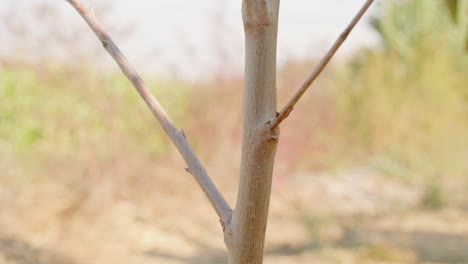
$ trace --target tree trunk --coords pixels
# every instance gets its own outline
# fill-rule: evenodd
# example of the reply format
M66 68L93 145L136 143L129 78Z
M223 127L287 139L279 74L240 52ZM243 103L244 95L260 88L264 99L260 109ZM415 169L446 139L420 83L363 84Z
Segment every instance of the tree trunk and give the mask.
M279 5L280 0L243 0L242 9L245 37L245 77L243 107L243 138L240 181L236 206L233 211L214 184L187 141L183 131L179 131L157 100L152 95L139 76L109 36L103 29L91 10L79 0L67 0L80 14L101 41L104 47L114 59L142 97L184 158L188 166L186 170L194 176L218 215L223 229L225 242L229 253L229 264L261 264L263 260L263 253L275 155L279 134L279 125L289 114L297 102L319 75L374 0L368 0L300 88L281 111L277 114L276 85L276 51Z
M230 223L226 226L225 239L229 254L229 263L234 264L253 264L262 263L266 227L267 221L275 153L279 134L279 129L271 129L271 125L276 116L277 103L276 96L276 50L279 0L244 0L242 9L245 37L245 78L243 104L243 137L240 181L237 201Z

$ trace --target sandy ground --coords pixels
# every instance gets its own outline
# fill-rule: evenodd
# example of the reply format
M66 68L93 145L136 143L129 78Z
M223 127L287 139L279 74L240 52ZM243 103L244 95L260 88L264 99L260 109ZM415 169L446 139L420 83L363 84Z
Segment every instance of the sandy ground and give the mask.
M96 264L119 263L134 264L165 263L169 264L192 263L227 263L221 229L214 213L197 188L190 188L183 192L172 191L158 192L142 196L148 199L131 199L116 192L111 183L104 183L82 196L69 196L61 186L51 185L29 193L22 193L20 198L2 189L2 210L0 214L0 264ZM265 263L468 263L467 250L448 246L433 257L431 247L442 242L446 245L468 245L468 212L457 209L447 209L436 211L415 210L421 197L421 192L398 180L379 176L370 170L360 169L339 174L315 175L297 175L287 182L275 183L272 194L265 252ZM225 188L228 200L234 200L235 188Z

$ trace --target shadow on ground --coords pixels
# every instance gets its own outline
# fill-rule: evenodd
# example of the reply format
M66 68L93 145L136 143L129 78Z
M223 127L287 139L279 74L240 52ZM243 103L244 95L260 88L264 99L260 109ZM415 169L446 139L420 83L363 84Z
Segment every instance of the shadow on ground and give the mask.
M34 246L27 242L20 239L14 238L0 238L0 255L3 255L4 259L12 263L19 264L75 264L78 263L69 258L57 253L52 250L39 248Z
M350 229L345 231L343 238L334 245L332 245L340 248L351 249L365 246L388 245L411 250L415 253L419 262L454 263L468 263L468 234L461 235L426 232L410 232L369 230L361 229ZM211 264L228 263L225 251L206 247L198 254L191 257L182 257L165 253L155 250L148 251L143 254L150 256L183 262L189 264L198 264L202 263ZM321 249L316 243L299 245L281 245L274 247L268 248L264 251L266 256L276 255L279 256L298 255L306 251L311 251Z
M419 262L456 263L468 263L468 234L450 234L431 232L411 232L372 230L359 229L348 229L340 240L332 246L340 248L351 249L368 246L379 245L383 244L412 250L416 255ZM8 237L4 238L0 238L0 254L8 263L21 264L77 264L77 262L68 257L58 253L53 250L36 247L22 239ZM180 262L190 264L217 264L228 263L226 252L203 244L199 244L200 252L194 256L186 257L160 251L155 249L143 252L145 256ZM298 245L280 245L275 247L267 248L265 251L266 256L289 256L298 255L307 251L313 251L321 248L316 243Z
M424 262L453 263L468 263L468 234L452 234L423 231L413 232L391 231L356 229L348 229L339 243L339 246L351 248L360 246L386 244L395 246L401 248L411 249L416 255L419 261Z

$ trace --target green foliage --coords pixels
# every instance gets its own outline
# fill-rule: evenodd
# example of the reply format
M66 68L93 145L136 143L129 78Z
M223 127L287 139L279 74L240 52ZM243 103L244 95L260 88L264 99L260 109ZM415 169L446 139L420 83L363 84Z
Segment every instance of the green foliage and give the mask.
M442 189L440 185L434 183L430 183L426 188L424 195L422 199L421 204L424 208L431 209L439 209L443 207L447 202Z
M0 72L0 96L1 100L0 109L0 142L6 143L7 142L19 147L29 147L39 141L44 135L44 131L41 126L40 120L34 117L29 114L23 118L17 118L17 112L31 112L36 99L43 100L45 96L36 98L39 87L33 73L25 70L19 77L10 71L4 70Z
M460 23L452 23L449 13L450 8L447 8L444 1L435 1L414 0L410 1L384 1L383 6L383 15L374 20L372 24L382 37L383 43L387 51L392 51L399 55L401 59L409 63L421 60L417 57L425 57L432 52L436 46L442 45L442 49L447 49L448 53L453 56L457 56L464 51L466 39L466 32L468 25L462 23L466 18L467 14L460 14L459 19ZM465 1L460 1L460 5Z
M458 27L459 31L460 37L465 40L465 50L468 51L468 0L444 0L445 4L450 13L452 19L456 26Z
M107 160L116 155L126 155L129 151L138 150L143 155L158 157L167 153L169 145L166 135L162 132L149 111L127 80L119 75L100 77L98 73L82 72L71 72L67 70L54 71L50 69L37 70L22 67L20 68L0 68L0 157L8 154L1 149L13 149L15 153L23 158L65 159L70 158L79 159L91 156L97 160ZM187 102L187 89L183 83L156 81L149 80L149 85L175 119L180 122L185 116L185 106Z
M405 176L418 175L430 181L445 177L464 176L468 175L468 166L466 162L468 155L468 64L467 55L464 49L465 39L460 36L460 29L451 22L448 11L441 1L412 0L414 1L384 1L382 16L373 22L382 38L384 49L380 51L364 51L343 74L338 95L340 117L343 122L343 132L348 143L359 153L372 156L382 164L393 164L385 169L397 168L394 173Z

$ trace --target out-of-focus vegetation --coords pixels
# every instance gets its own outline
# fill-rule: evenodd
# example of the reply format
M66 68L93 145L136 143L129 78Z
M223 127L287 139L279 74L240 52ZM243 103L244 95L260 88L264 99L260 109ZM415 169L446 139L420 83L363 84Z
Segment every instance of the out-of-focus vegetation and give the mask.
M167 153L167 141L163 135L150 135L148 129L141 129L151 123L151 119L146 115L134 111L141 106L140 99L136 92L132 90L127 80L118 73L110 76L81 72L41 70L22 68L2 68L0 72L2 103L2 109L1 138L23 154L30 155L37 153L50 153L57 157L69 157L78 151L71 151L80 146L88 144L99 146L99 142L105 138L124 133L126 139L118 144L134 145L139 148L147 149L157 155L163 155ZM169 81L148 79L148 82L154 94L160 98L171 111L173 118L177 120L183 120L185 115L186 95L186 88L183 84Z
M338 85L339 115L343 125L342 132L346 139L346 146L353 151L351 157L366 160L391 175L402 176L420 183L426 184L429 192L428 203L440 204L440 193L443 183L455 185L461 184L466 188L468 181L468 56L466 48L468 25L468 13L459 10L467 10L466 1L459 1L459 9L454 23L443 1L413 0L415 1L384 1L381 16L373 20L373 25L381 37L383 47L377 50L362 51L354 61L344 70Z
M271 241L289 239L293 242L280 249L290 252L319 248L306 260L298 257L294 263L324 258L323 263L336 263L342 254L355 257L352 263L417 263L416 256L425 255L408 246L403 249L398 236L392 237L397 242L387 247L385 243L359 249L332 248L338 240L356 240L353 219L369 228L395 226L415 235L414 245L430 246L447 255L454 255L435 243L425 243L434 231L459 233L450 225L465 227L466 213L445 211L467 207L468 168L468 0L422 0L400 1L380 1L379 12L370 22L381 39L381 46L358 51L346 62L337 58L299 103L282 126L273 186L277 192L272 198L270 228L277 228L270 235ZM121 73L94 63L95 55L107 56L91 34L86 48L72 50L72 55L62 55L70 45L80 46L88 39L75 40L76 35L86 34L79 30L74 33L53 30L54 34L39 38L25 38L29 31L20 25L21 20L10 20L11 33L10 43L23 43L26 47L10 45L13 52L7 56L0 54L0 209L0 227L12 228L12 234L60 249L88 263L120 262L162 246L165 257L173 249L175 256L195 254L189 243L209 245L218 238L217 222L208 204L191 177L184 172L182 160L137 93ZM235 201L240 158L242 80L221 71L211 81L191 83L175 78L164 79L150 74L142 77L188 138L215 181L231 203ZM278 71L278 100L281 107L313 68L316 61L295 60L285 63ZM29 52L50 41L59 43L32 60ZM49 5L34 9L43 16L56 17ZM412 214L403 226L398 210L409 207ZM180 210L189 199L192 210L185 210L186 217L180 217ZM422 212L414 204L445 210ZM45 21L53 28L58 18ZM423 223L422 234L413 231ZM365 239L373 237L362 231ZM436 220L423 221L435 215ZM208 263L202 259L192 263ZM286 228L292 232L277 232Z
M467 22L466 1L457 1L457 5L447 7L444 1L382 1L381 12L371 23L382 39L382 47L360 51L350 63L335 68L335 75L325 74L317 84L317 88L306 96L284 126L278 157L277 173L281 178L299 171L322 171L344 166L372 166L389 175L398 176L417 184L422 184L427 190L427 204L440 205L445 201L444 189L468 185L468 61L465 46L467 39ZM8 161L2 165L3 177L23 174L19 167L42 168L40 164L52 163L53 171L32 173L49 177L61 172L57 168L74 162L78 164L105 164L124 163L129 154L140 160L163 160L172 159L169 142L137 94L120 73L106 74L86 63L80 66L58 66L51 63L38 67L12 63L6 60L0 71L0 154ZM193 85L178 81L168 81L145 78L148 84L170 114L187 133L190 140L205 159L215 164L228 164L231 169L237 164L240 135L241 101L241 80L221 76L212 82ZM279 104L289 97L314 65L309 62L289 62L279 71ZM26 166L25 161L38 167ZM286 126L296 126L293 130Z
M30 67L2 66L0 70L0 94L2 102L0 106L0 150L2 155L13 155L19 160L78 160L88 157L96 160L105 159L113 155L113 152L142 152L146 155L160 157L168 154L169 141L163 133L156 133L154 128L156 125L150 114L145 108L144 104L125 78L119 74L106 75L96 70L51 69L47 68L39 69ZM147 78L147 82L155 95L161 100L175 120L182 122L185 118L187 103L187 87L184 83Z

